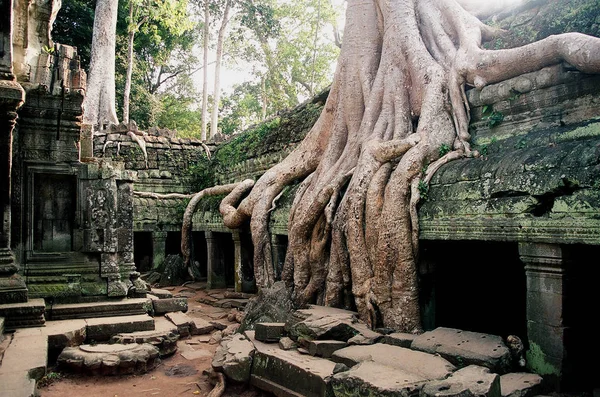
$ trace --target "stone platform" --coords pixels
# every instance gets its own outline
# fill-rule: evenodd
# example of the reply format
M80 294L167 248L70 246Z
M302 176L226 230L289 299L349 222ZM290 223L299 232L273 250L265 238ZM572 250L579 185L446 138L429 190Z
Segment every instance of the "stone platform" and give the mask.
M152 313L153 307L151 299L146 298L120 299L97 302L62 304L56 304L51 306L48 311L48 319L55 321L59 320L76 319L96 317L111 317L116 316L139 315L148 313Z
M31 299L26 302L5 304L0 305L0 316L5 318L4 326L6 330L13 330L18 328L37 327L44 325L45 321L45 303L43 299Z

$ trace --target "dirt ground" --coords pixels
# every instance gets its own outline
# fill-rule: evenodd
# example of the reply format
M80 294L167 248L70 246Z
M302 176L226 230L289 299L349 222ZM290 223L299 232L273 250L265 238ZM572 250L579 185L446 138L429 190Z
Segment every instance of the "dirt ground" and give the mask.
M213 356L218 344L209 342L209 335L191 336L177 341L178 351L170 357L163 359L155 369L145 374L117 376L86 376L64 373L56 368L48 368L50 376L42 382L39 391L41 397L57 397L61 396L80 397L104 397L159 396L171 397L182 396L207 396L213 387L203 372L210 369ZM212 290L207 292L201 283L167 288L176 296L184 296L188 298L188 316L199 317L211 321L218 321L226 325L235 324L226 318L232 308L221 308L200 302L221 297L225 290ZM228 384L224 396L261 397L271 396L254 388Z

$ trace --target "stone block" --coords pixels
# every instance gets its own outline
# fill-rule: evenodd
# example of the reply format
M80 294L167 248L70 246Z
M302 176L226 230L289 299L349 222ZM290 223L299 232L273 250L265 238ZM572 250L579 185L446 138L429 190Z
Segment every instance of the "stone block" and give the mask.
M172 298L173 296L171 292L163 289L152 288L150 292L153 295L159 298L160 299Z
M223 372L227 378L236 382L245 383L249 383L255 349L254 345L244 334L237 334L223 339L219 347L216 352L212 362L212 366L216 371Z
M43 299L30 299L26 302L20 303L0 304L0 317L5 317L5 330L13 330L18 328L33 327L38 327L44 325L45 321L45 303Z
M213 331L215 328L210 322L200 318L193 318L193 320L191 330L191 334L194 335L204 335L209 333Z
M279 345L280 349L285 350L289 350L297 348L297 344L291 338L287 337L282 337L279 341Z
M405 373L417 374L420 378L429 380L445 378L456 369L449 361L440 356L395 346L377 343L373 345L351 346L335 351L332 355L331 360L338 363L342 363L350 367L366 361L372 361L381 365L396 369Z
M416 337L412 343L411 348L432 354L438 354L455 364L460 366L475 365L480 365L489 368L493 371L501 374L509 371L511 367L511 355L509 349L504 343L501 337L498 336L455 329L441 327L432 331L426 332Z
M145 331L154 330L155 327L153 318L145 314L143 315L139 315L112 317L94 318L86 319L87 327L86 331L87 341L107 341L114 335L121 333L127 333L139 331Z
M412 343L416 336L415 334L403 333L390 333L392 334L385 335L381 338L379 342L382 343L402 347L406 348L410 348Z
M460 397L468 395L486 397L501 397L500 381L500 377L496 374L490 372L489 368L471 365L457 371L446 379L432 382L425 385L421 391L420 396L425 397Z
M285 332L285 323L257 323L255 326L255 335L256 339L262 342L272 343L273 342L278 342Z
M536 374L528 373L508 373L500 377L500 382L502 397L528 397L538 395L541 393L542 377Z
M186 337L192 334L192 332L195 327L194 320L182 312L171 312L165 314L165 317L174 324L177 328L181 337Z
M173 312L187 312L188 308L188 303L187 298L166 298L152 301L155 314L163 314Z
M347 343L345 342L333 340L317 340L309 342L308 347L309 354L313 356L317 356L327 358L331 357L334 352L347 346Z
M287 396L324 397L329 396L329 384L335 365L331 360L301 354L294 350L287 351L279 349L278 345L262 343L254 338L254 331L246 331L246 335L253 343L256 349L252 369L251 384L259 388L280 396Z
M73 372L82 373L93 375L118 375L125 374L144 373L152 369L160 362L159 358L159 351L154 345L143 343L145 344L111 344L83 345L76 347L71 347L65 348L56 361L59 367Z

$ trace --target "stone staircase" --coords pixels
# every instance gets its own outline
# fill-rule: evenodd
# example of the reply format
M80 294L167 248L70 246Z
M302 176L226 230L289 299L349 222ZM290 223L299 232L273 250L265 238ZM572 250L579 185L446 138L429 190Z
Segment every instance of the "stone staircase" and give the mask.
M74 351L76 359L71 361L83 368L83 361L104 374L114 374L144 372L152 368L159 362L158 358L174 352L179 334L178 326L163 317L153 318L155 303L162 313L187 310L187 299L163 295L164 300L151 295L147 298L130 298L93 302L45 305L44 299L33 299L21 304L0 305L0 397L37 396L36 382L46 375L48 362L53 362L61 352Z

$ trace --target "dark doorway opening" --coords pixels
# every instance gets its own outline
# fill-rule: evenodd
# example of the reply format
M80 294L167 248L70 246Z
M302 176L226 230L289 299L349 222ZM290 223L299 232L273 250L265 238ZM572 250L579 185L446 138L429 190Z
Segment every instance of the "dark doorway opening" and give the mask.
M153 249L152 232L134 232L134 262L136 266L137 272L144 273L151 270L153 265Z
M195 264L202 278L206 279L207 275L207 245L205 235L201 230L197 232L192 232L191 259Z
M519 336L526 344L527 336L526 299L526 278L523 264L520 260L516 243L483 242L478 241L423 241L421 245L421 289L423 300L428 305L430 318L428 324L430 329L441 326L477 332L488 333L505 337L512 334Z
M167 235L165 245L165 257L169 255L181 255L181 232L180 231L176 232L167 232Z
M217 244L218 250L218 259L220 263L219 267L223 272L225 277L226 287L233 287L235 282L234 277L235 272L234 267L234 260L235 248L231 233L223 233L215 232L213 234Z

